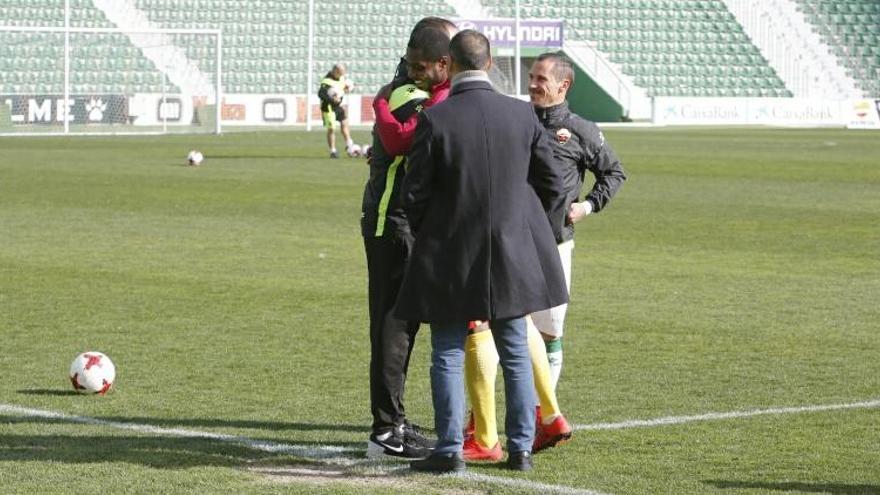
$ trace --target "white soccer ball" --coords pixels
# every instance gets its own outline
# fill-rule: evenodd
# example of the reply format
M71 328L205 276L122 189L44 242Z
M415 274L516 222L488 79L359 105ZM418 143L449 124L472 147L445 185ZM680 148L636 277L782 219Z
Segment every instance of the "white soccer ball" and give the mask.
M336 87L332 86L327 89L327 94L330 99L334 101L340 101L344 94L341 90Z
M69 376L72 386L77 392L84 393L92 393L105 394L113 385L115 378L115 367L112 361L105 354L98 352L92 351L80 354L73 361L70 367Z
M346 151L349 157L357 157L361 156L362 150L361 146L357 144L351 144L353 145L347 147Z
M193 166L199 166L202 162L204 158L202 153L195 150L193 150L188 153L187 157L187 161L188 165Z

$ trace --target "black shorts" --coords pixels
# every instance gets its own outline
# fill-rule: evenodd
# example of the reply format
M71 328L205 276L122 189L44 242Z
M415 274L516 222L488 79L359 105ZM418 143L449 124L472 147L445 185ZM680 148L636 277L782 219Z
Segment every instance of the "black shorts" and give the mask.
M323 124L325 128L336 128L336 122L342 122L347 120L347 113L345 107L341 106L329 107L322 115Z

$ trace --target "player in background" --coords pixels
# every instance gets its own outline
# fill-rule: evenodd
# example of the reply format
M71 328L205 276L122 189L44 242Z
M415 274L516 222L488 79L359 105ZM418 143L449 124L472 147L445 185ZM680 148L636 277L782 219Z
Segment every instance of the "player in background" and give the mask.
M569 291L571 286L571 267L574 244L574 225L589 215L600 212L613 198L626 179L625 173L617 156L597 126L575 114L569 109L566 97L574 82L574 73L570 60L560 53L545 53L538 57L529 71L529 96L540 121L555 144L554 151L556 158L565 164L565 184L569 209L566 225L561 238L556 240ZM532 314L533 321L544 338L555 390L562 368L562 337L567 304ZM595 182L583 201L578 200L587 170L595 177Z
M393 310L414 239L400 203L399 191L406 165L405 152L409 149L418 113L424 108L446 98L449 90L448 67L449 26L455 25L441 18L426 18L417 23L410 36L404 68L398 71L392 83L382 89L373 104L377 115L372 150L369 160L370 176L365 187L362 209L362 232L367 257L371 352L370 373L370 399L373 422L367 450L368 457L420 458L428 456L435 442L425 437L418 427L405 418L404 391L409 361L419 324L394 318Z
M327 132L327 142L330 153L330 158L339 158L336 146L335 128L339 126L346 143L347 152L354 144L351 138L346 109L344 105L345 95L353 89L353 84L346 77L346 71L344 65L336 63L321 81L318 93L323 124Z

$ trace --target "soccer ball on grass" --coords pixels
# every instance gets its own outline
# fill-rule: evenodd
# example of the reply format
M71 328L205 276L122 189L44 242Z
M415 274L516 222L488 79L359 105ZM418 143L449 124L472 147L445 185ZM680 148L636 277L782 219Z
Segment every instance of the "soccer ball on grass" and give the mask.
M362 152L362 149L360 145L356 144L351 144L353 145L346 147L346 151L349 157L357 157L361 156Z
M90 351L78 355L73 361L70 367L69 376L72 386L77 392L84 393L92 393L105 394L113 385L115 378L115 367L112 361L103 353L94 351Z
M191 166L199 166L202 162L204 158L202 153L196 150L193 150L188 153L187 158L187 164Z

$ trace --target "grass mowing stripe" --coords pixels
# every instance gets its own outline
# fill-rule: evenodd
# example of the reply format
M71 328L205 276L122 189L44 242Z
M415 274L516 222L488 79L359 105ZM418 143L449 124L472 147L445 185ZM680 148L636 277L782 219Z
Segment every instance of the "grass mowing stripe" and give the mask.
M573 426L573 430L609 430L682 424L700 421L718 420L750 417L764 415L773 415L807 413L838 410L868 408L880 408L880 399L860 402L837 404L799 406L724 412L717 412L688 416L674 416L645 420L629 420L616 423L599 423Z
M521 479L507 478L471 473L466 473L459 476L478 482L498 484L515 488L534 490L535 493L557 493L565 495L608 495L604 493L595 491L542 483Z
M535 493L549 493L565 495L611 495L606 493L586 489L582 489L560 485L556 485L538 482L517 478L511 478L467 472L460 472L456 473L448 473L439 476L454 479L463 479L481 483L500 485L513 488L530 490ZM410 475L414 473L408 467L396 467L383 470L385 473L393 475Z

